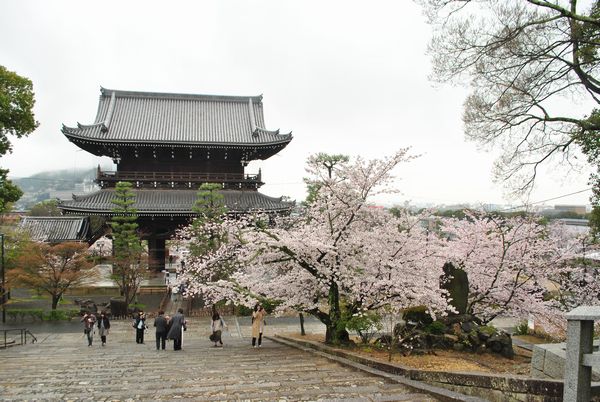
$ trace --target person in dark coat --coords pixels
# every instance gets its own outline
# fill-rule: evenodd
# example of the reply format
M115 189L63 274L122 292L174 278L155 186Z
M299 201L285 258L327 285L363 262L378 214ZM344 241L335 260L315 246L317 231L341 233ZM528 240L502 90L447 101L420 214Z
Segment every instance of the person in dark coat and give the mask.
M165 350L167 333L168 331L168 324L167 320L164 315L164 311L160 310L157 316L154 321L154 326L156 329L156 350L159 350L162 345L162 350Z
M143 311L139 311L138 315L135 319L133 323L133 326L136 330L136 343L141 344L145 343L144 342L144 332L147 327L145 323L146 317L144 312Z
M174 314L170 321L171 328L170 329L167 336L168 339L173 339L174 343L174 350L181 350L182 346L182 331L186 331L186 322L183 314L183 310L181 307L176 314Z
M100 316L98 319L97 324L99 332L99 334L101 338L102 346L105 346L108 333L109 333L110 323L108 316L107 316L105 311L101 311Z

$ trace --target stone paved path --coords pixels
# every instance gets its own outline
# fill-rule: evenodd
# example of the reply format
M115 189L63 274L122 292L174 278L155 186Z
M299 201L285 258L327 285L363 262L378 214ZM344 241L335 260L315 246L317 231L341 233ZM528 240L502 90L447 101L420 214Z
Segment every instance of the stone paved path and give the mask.
M153 330L146 335L146 345L136 345L134 331L129 321L114 321L106 348L101 346L97 335L93 347L88 347L82 331L38 334L39 343L0 350L0 399L8 401L17 400L190 400L258 400L262 401L317 400L398 401L434 401L433 397L413 391L400 384L389 383L382 378L348 368L321 357L266 340L261 348L250 348L248 338L240 338L233 329L232 336L224 337L225 348L214 348L208 340L208 324L191 320L190 329L184 334L183 351L173 352L171 343L166 346L172 350L156 351ZM232 329L236 324L229 323Z

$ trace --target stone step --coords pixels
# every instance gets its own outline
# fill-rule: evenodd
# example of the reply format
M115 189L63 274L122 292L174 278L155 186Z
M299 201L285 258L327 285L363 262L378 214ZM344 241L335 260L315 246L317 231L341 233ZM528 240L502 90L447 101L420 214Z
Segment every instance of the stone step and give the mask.
M351 369L322 357L264 339L263 348L252 348L249 339L236 336L225 337L225 348L214 348L208 339L209 329L204 322L190 320L190 330L184 333L183 351L156 351L152 331L147 334L145 344L136 344L134 331L129 320L113 322L106 347L99 346L99 337L95 336L93 346L88 348L83 333L40 334L40 342L22 347L0 350L0 394L3 400L78 400L82 399L103 400L238 400L283 400L432 401L437 399L425 394L420 394L400 384L388 382L380 377Z

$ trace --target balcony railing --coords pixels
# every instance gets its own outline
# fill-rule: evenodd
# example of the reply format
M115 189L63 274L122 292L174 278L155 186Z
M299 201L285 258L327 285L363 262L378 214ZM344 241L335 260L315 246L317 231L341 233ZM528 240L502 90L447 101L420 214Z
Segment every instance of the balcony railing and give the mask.
M98 170L96 180L101 187L112 187L117 181L125 181L130 182L137 187L190 187L198 185L202 183L217 183L222 184L224 188L258 188L263 184L261 180L261 170L256 174L230 173L210 173L188 172L155 172L133 171L104 171Z

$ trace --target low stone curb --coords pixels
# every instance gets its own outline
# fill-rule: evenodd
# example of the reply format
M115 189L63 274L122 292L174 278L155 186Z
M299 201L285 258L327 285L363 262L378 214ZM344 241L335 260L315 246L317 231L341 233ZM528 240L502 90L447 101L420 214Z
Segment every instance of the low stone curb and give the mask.
M399 376L403 376L405 381L422 382L432 385L436 388L440 387L461 393L456 397L469 398L463 394L472 395L494 401L542 401L547 402L562 401L563 391L563 381L556 380L535 379L523 376L505 375L497 375L482 373L429 371L414 369L406 366L378 361L347 351L330 347L321 343L307 340L300 340L279 335L271 339L277 342L284 341L288 344L319 351L331 357L338 357L382 372L389 373ZM600 387L595 383L592 391L593 395L600 395ZM482 400L480 399L447 399L451 400Z
M442 388L407 378L403 376L384 371L369 365L358 362L336 353L330 353L335 350L325 346L323 350L318 345L311 342L297 340L279 335L272 337L265 337L275 342L316 354L349 367L378 376L383 377L393 382L404 385L416 391L427 393L437 398L442 401L451 402L480 402L485 400L478 397L468 396Z

